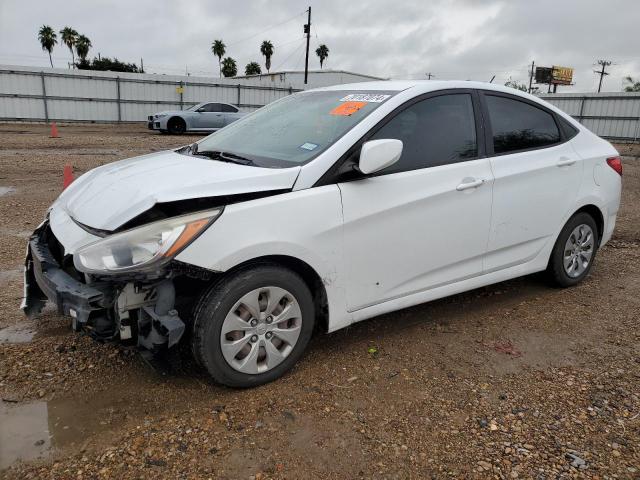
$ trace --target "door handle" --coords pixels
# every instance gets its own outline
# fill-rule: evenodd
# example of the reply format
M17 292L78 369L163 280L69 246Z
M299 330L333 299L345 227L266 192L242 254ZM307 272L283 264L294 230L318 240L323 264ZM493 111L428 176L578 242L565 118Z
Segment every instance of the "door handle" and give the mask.
M556 165L559 167L568 166L570 166L576 163L576 161L577 160L566 157L560 157L560 158Z
M477 179L479 180L466 178L463 181L463 183L459 184L456 188L457 191L461 191L473 188L477 188L485 183L485 179Z

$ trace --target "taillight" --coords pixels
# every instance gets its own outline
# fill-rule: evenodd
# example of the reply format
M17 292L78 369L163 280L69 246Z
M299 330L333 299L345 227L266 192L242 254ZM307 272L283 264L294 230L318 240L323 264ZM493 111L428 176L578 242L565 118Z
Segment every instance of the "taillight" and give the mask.
M620 157L611 157L606 159L607 164L621 176L623 172L622 167L622 163Z

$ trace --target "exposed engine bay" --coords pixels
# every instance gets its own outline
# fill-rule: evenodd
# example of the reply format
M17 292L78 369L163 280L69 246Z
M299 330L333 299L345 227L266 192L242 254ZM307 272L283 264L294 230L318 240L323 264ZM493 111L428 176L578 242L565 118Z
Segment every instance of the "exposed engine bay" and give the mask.
M55 303L60 314L71 316L73 330L86 332L99 341L121 341L134 344L155 353L175 346L183 336L186 326L176 307L176 286L191 284L185 290L198 290L198 285L215 273L181 263L175 260L157 270L144 273L134 272L112 275L98 275L79 272L74 266L72 256L64 254L64 249L49 227L49 222L44 222L30 238L25 266L25 297L22 308L29 317L34 316L41 312L48 298ZM181 299L193 297L181 295Z

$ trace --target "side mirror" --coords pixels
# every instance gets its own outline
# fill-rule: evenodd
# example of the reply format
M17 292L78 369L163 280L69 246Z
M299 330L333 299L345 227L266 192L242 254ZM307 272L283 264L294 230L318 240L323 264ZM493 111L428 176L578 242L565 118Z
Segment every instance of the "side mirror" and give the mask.
M373 173L381 170L395 163L401 157L403 146L402 140L392 139L381 139L365 142L362 146L359 159L358 167L361 172L365 174Z

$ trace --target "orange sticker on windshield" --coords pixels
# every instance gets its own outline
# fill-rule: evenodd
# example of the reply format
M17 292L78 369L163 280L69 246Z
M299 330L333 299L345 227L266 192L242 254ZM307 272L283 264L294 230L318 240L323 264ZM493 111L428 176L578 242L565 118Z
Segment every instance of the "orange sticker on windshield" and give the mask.
M346 101L335 108L329 113L332 115L349 116L355 113L365 106L368 102L354 101Z

